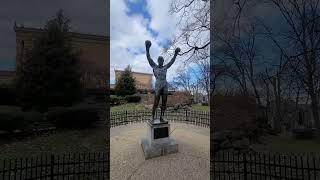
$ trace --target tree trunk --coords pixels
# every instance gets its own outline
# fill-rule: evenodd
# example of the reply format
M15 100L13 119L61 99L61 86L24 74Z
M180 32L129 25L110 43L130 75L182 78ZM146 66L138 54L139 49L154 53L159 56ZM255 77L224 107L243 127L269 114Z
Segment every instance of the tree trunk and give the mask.
M311 101L311 105L313 117L315 125L318 130L320 130L319 116L318 107L318 102L316 92L315 94L313 90L310 95Z
M266 121L269 122L269 118L270 108L270 91L269 86L267 82L265 82L266 86L266 95L267 97L266 102L267 100L266 105Z
M251 83L252 85L254 90L255 96L259 106L261 106L261 102L258 90L257 89L254 81L252 78Z
M279 79L277 75L277 78L274 78L273 81L273 85L275 100L275 105L276 117L274 117L274 128L276 132L280 132L281 126L280 128L281 122L280 124L281 120L281 101L280 97L281 98L280 94L282 93L278 92L280 88L279 86L278 88L279 82L278 83Z

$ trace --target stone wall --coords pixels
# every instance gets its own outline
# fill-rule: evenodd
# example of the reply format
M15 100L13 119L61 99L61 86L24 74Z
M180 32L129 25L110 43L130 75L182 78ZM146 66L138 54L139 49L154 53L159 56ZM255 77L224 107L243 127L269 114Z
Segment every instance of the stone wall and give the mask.
M253 125L256 118L256 106L255 99L254 97L234 96L214 96L212 106L213 104L213 122L213 126L212 126L214 130L218 130L233 129L238 128L243 124L248 124L253 123Z

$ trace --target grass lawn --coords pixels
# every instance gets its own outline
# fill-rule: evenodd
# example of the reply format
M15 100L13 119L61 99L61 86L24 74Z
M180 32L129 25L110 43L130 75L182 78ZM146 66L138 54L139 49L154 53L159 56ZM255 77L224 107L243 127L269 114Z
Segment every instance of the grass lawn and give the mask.
M111 108L111 112L119 111L123 111L125 110L129 111L140 110L148 110L140 103L125 103L127 104L123 104L118 106L112 106Z
M49 135L43 135L36 137L32 137L28 139L20 140L11 140L9 143L8 140L0 140L0 159L7 158L26 157L35 156L41 154L49 153L62 154L71 152L101 152L106 151L106 134L105 129L101 128L94 128L96 129L78 130L60 130L53 133Z
M192 106L192 110L201 111L209 111L210 107L208 106L204 106L200 104L193 104Z
M320 139L308 140L298 140L290 137L278 136L268 136L266 140L266 145L260 146L262 145L258 145L254 147L258 150L274 152L283 153L287 152L290 153L320 153Z

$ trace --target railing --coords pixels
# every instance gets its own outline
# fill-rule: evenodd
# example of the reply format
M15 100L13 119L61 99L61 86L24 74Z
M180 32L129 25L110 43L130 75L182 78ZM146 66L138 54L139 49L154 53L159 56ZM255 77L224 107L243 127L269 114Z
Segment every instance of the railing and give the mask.
M164 118L171 122L180 122L185 123L192 124L205 127L210 127L210 113L206 111L197 111L181 110L179 111L169 111L164 114ZM110 127L113 127L135 123L139 123L144 122L151 118L151 111L144 111L140 110L136 111L130 111L122 110L124 111L120 111L112 112L110 114ZM155 117L159 117L160 112L158 110Z
M257 153L239 154L235 152L219 152L214 155L211 161L211 167L212 175L211 179L244 179L242 180L261 179L302 180L306 179L310 180L315 180L320 179L320 160L319 156L315 155L305 155L283 154Z
M49 180L58 179L97 179L102 180L107 179L109 170L108 163L108 157L106 152L99 153L82 153L78 154L50 155L45 155L33 157L26 158L12 159L3 160L0 164L0 180L23 180L46 179L51 179Z

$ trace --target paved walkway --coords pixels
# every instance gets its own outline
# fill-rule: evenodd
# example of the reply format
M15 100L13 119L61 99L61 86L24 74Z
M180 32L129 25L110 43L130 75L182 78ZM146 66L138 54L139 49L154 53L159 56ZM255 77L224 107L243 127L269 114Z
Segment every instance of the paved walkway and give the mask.
M177 153L145 160L141 146L140 139L146 135L146 124L134 124L112 128L110 132L110 176L112 180L210 180L210 129L208 128L185 124L175 123L171 123L172 137L176 139L179 147L179 152Z

